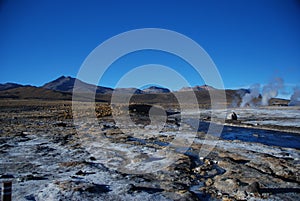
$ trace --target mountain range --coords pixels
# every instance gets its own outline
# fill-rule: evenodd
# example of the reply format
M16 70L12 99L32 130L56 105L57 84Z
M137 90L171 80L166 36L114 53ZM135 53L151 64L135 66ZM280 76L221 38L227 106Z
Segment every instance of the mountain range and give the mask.
M155 86L151 86L142 90L135 88L117 88L115 89L107 87L99 86L92 85L75 78L68 76L62 76L39 87L28 85L23 85L12 83L0 84L1 97L5 94L9 95L9 92L14 92L15 96L19 90L29 90L33 92L35 91L40 92L46 92L47 90L55 92L66 93L72 93L75 81L77 81L77 91L86 93L87 92L92 92L96 91L96 94L112 94L114 90L119 93L148 94L170 93L171 91L166 88ZM209 90L213 90L216 88L206 85L201 86L189 87L184 87L178 91L188 91L192 90L196 91Z
M194 91L197 97L201 102L206 104L210 104L210 100L209 91L214 90L218 91L219 90L207 85L190 87L184 87L178 91L170 93L171 92L169 89L156 86L151 86L142 90L135 88L119 88L113 89L108 87L98 86L92 85L75 78L68 76L62 76L39 87L27 85L23 85L12 83L0 84L0 98L5 99L33 99L56 100L72 100L72 93L75 81L78 83L77 91L84 93L97 91L95 97L96 101L106 102L110 102L111 96L114 91L119 94L126 93L134 94L132 100L136 102L141 102L145 101L154 103L155 102L177 102L175 95L178 94L184 97L188 100L194 98L190 95L189 91ZM237 90L225 90L227 99L230 102L238 97L246 93L249 93L249 90L245 89L239 89Z

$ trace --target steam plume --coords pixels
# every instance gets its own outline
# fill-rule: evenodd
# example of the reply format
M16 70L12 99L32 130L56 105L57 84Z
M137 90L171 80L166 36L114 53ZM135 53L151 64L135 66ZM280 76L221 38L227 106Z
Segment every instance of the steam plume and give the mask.
M279 78L275 78L274 80L270 82L266 85L263 87L262 94L262 100L261 104L264 105L268 105L270 99L276 97L278 95L278 91L283 88L283 79Z
M294 93L292 95L290 99L289 106L300 106L300 87L295 87L294 89Z
M256 98L258 98L260 94L260 84L253 84L250 88L250 93L246 93L242 98L242 101L240 107L244 107L248 105L251 106L255 105L254 104L253 100Z

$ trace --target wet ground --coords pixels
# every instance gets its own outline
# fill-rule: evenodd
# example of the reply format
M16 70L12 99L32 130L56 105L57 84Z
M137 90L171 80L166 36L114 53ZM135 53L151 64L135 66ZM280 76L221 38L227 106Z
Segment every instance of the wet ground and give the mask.
M299 139L300 135L281 131L277 132L264 129L250 128L241 128L237 125L231 126L225 126L220 139L215 136L207 136L205 132L208 126L207 122L201 122L200 127L195 130L194 125L189 122L180 122L170 118L161 130L155 127L141 124L135 125L128 124L121 131L114 123L111 117L98 117L96 125L84 118L80 127L76 129L70 115L71 102L60 102L26 101L24 102L1 102L0 111L0 162L0 181L5 181L5 175L13 175L13 200L144 200L298 200L300 193L300 162ZM284 110L276 111L263 111L265 121L269 114L278 115L297 121L297 108L285 114ZM239 117L243 120L247 120L247 115L253 114L248 110L244 111L238 110ZM254 116L250 121L262 121ZM198 121L191 114L191 122Z
M265 129L247 128L235 126L227 126L225 125L222 132L220 136L221 139L226 140L238 140L246 142L252 142L264 144L264 145L275 146L291 148L300 149L300 134L296 133L280 131L267 130ZM202 131L207 132L208 128L210 124L209 122L200 122L199 127L199 131Z

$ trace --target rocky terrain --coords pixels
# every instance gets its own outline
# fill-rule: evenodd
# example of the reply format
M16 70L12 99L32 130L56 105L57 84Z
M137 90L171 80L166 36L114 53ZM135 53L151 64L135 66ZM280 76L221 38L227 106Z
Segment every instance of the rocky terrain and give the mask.
M96 104L95 116L97 121L97 128L86 121L82 123L79 133L74 124L71 109L71 102L67 101L7 100L1 100L0 109L0 142L0 180L4 181L7 175L13 175L13 200L185 200L297 200L300 195L300 152L299 147L294 148L287 146L276 146L255 142L249 142L237 139L230 140L205 134L205 129L199 128L192 123L197 117L192 115L189 122L180 121L180 114L169 115L163 128L158 133L158 128L149 125L149 119L144 115L132 113L131 117L138 126L128 125L120 130L111 117L111 108L106 104ZM190 147L170 146L176 137L181 140L192 139ZM198 152L216 144L215 148L204 157ZM144 132L140 134L138 128L143 128ZM196 129L196 136L190 135ZM300 138L294 135L295 140Z

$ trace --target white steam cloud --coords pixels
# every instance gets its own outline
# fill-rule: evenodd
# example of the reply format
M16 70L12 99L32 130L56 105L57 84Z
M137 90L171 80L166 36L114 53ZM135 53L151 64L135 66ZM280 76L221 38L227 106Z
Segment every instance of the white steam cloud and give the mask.
M295 87L294 89L294 93L292 94L290 99L289 106L300 106L300 87Z
M242 98L242 103L241 101L240 107L250 106L254 106L256 104L252 101L255 99L259 97L260 93L260 84L253 84L252 86L251 84L250 90L249 88L250 92L251 93L246 93Z
M278 95L278 91L283 88L284 84L283 79L280 78L276 78L263 87L262 94L262 99L261 104L264 105L268 105L270 99L276 97Z
M261 102L257 101L260 96L261 87L260 84L256 84L252 85L249 89L250 93L246 93L242 98L241 102L240 107L244 107L248 106L252 107L258 105L262 105L264 106L269 105L269 100L276 97L281 89L283 89L284 85L284 83L283 79L279 78L275 78L267 84L263 86L261 96ZM298 103L299 103L300 91L300 87L299 89L295 95L294 94L294 99L298 99ZM290 103L294 104L292 101Z

